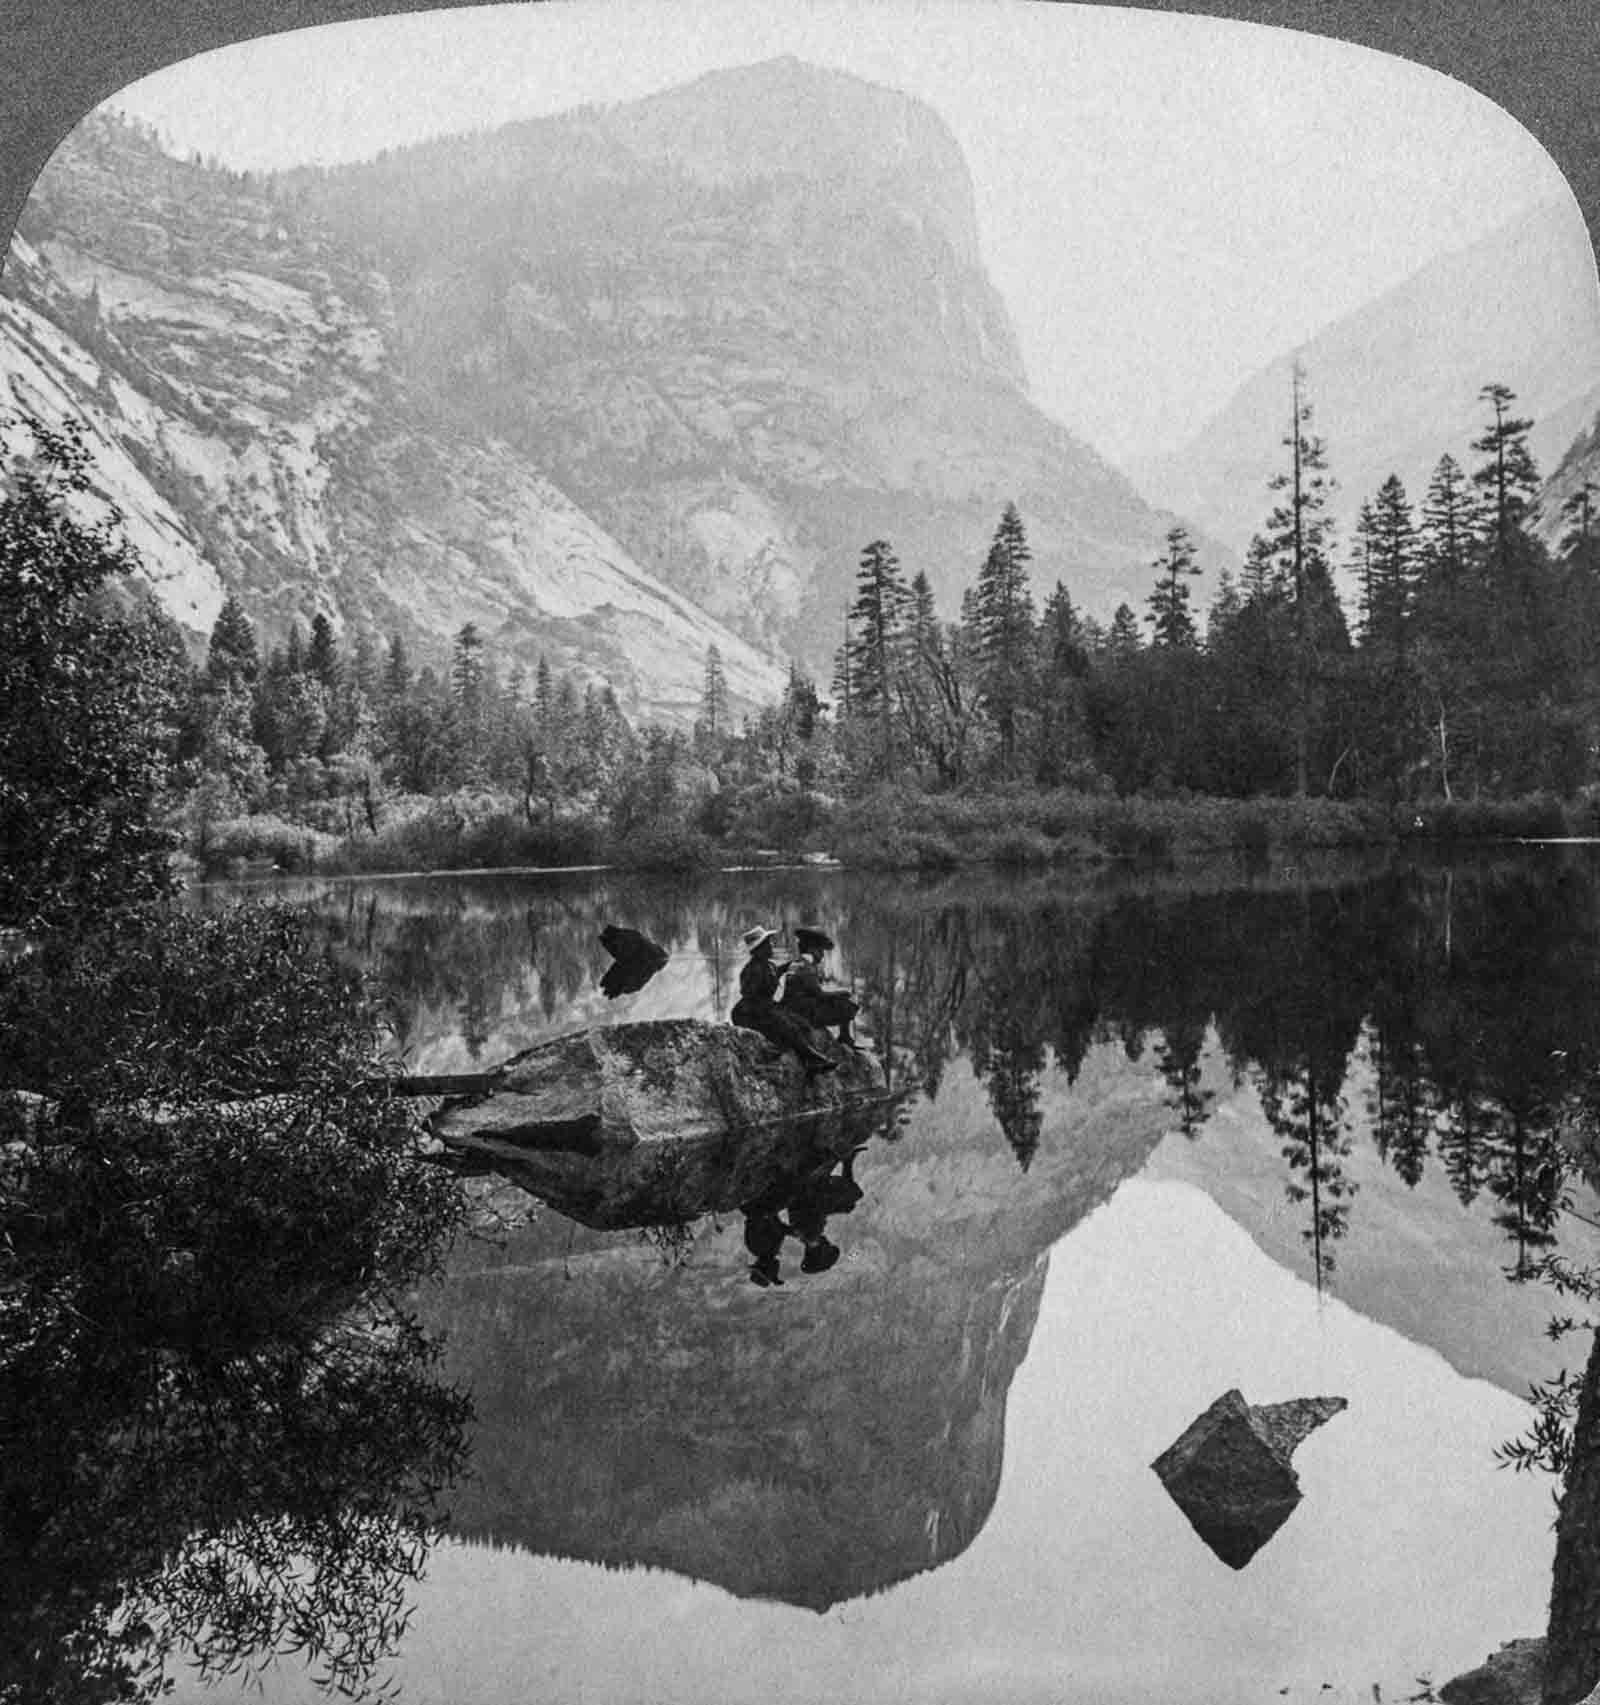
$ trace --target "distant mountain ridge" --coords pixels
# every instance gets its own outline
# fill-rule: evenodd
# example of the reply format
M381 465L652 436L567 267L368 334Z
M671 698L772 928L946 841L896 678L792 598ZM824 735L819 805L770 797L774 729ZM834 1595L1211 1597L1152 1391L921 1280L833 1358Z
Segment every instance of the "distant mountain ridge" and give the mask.
M1513 219L1467 248L1442 257L1259 370L1182 450L1133 464L1132 476L1154 499L1180 509L1213 536L1241 552L1272 506L1266 483L1282 466L1281 441L1289 428L1291 367L1297 355L1304 366L1316 432L1326 439L1331 472L1340 486L1334 504L1342 555L1355 514L1391 472L1398 473L1416 502L1442 453L1471 466L1470 440L1483 432L1482 385L1503 381L1517 393L1517 410L1536 421L1531 444L1547 472L1600 405L1600 304L1570 284L1594 273L1590 243L1577 210L1565 200L1546 203Z
M789 59L713 74L644 101L529 121L490 134L426 143L353 167L262 176L169 159L149 134L101 114L70 138L39 183L0 291L0 401L87 423L105 491L121 505L173 612L198 637L232 589L271 641L323 610L343 629L402 634L424 660L442 661L452 633L470 619L503 663L548 661L614 685L626 709L683 720L694 715L708 645L718 645L736 706L772 699L793 656L825 678L864 544L888 536L910 572L926 568L949 616L978 571L1005 503L1022 508L1041 597L1058 577L1092 614L1142 599L1170 516L1151 511L1124 477L1030 402L1012 324L981 266L971 183L957 143L932 110L894 91Z
M949 615L982 561L1004 502L1016 501L1027 521L1040 591L1059 577L1096 614L1142 596L1170 516L1155 514L1120 473L1029 401L1014 329L981 264L971 180L956 141L932 110L894 91L789 58L709 75L644 101L523 122L486 137L425 143L371 163L292 179L305 208L324 226L370 248L393 282L406 382L446 418L475 417L535 461L643 562L753 640L826 662L863 545L888 536L910 572L925 567Z
M483 431L439 429L421 414L396 370L391 287L361 256L293 214L258 180L167 159L148 137L110 119L94 119L68 143L41 184L0 284L0 410L84 423L102 495L116 503L167 608L197 639L208 633L226 590L237 592L269 641L321 610L346 629L405 636L419 657L441 661L457 628L475 621L502 662L537 660L611 683L626 708L684 720L697 708L707 647L718 644L735 701L762 703L782 688L782 669L651 574L537 468ZM25 443L14 422L5 442Z

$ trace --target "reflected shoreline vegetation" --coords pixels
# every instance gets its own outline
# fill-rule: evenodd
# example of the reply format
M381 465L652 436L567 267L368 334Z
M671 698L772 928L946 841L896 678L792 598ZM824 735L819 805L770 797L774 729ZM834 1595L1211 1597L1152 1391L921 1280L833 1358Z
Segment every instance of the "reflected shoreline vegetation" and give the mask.
M859 873L779 871L688 884L615 875L283 885L312 906L331 942L374 976L408 1065L449 1071L494 1062L541 1036L589 1024L725 1012L737 983L737 936L752 916L788 925L824 916L840 945L839 974L863 1001L861 1025L907 1095L879 1128L803 1153L737 1216L667 1191L612 1231L587 1230L509 1187L476 1181L481 1219L500 1218L501 1256L483 1242L424 1308L479 1409L475 1466L455 1503L457 1531L542 1553L680 1570L750 1596L829 1606L961 1554L984 1525L999 1479L1005 1392L1026 1354L1048 1249L1169 1142L1198 1157L1237 1146L1240 1097L1257 1110L1270 1225L1283 1226L1280 1259L1328 1294L1374 1308L1371 1233L1422 1193L1483 1232L1474 1257L1484 1323L1516 1296L1530 1342L1553 1313L1581 1313L1541 1284L1553 1255L1592 1259L1582 1220L1597 1217L1587 1182L1600 1019L1591 970L1600 940L1600 885L1586 849L1547 849L1464 864L1411 864L1365 873L1178 871L1088 888L1060 880L894 883ZM882 1483L888 1458L867 1455L816 1480L793 1426L842 1402L864 1427L902 1384L948 1397L895 1421L896 1461L943 1463L943 1485ZM502 1261L508 1275L551 1270L557 1314L517 1340L480 1312ZM668 950L662 972L636 994L604 998L605 924L633 927ZM892 1232L870 1185L951 1165L964 1169L966 1184ZM848 1369L866 1286L913 1267L927 1274L915 1304L899 1289L872 1302L875 1373L865 1388ZM831 1274L804 1271L802 1224L822 1184L822 1229L845 1257ZM843 1366L811 1366L771 1306L801 1306ZM811 1515L743 1508L728 1490L756 1465L767 1497L822 1498ZM1423 1339L1458 1306L1417 1273L1419 1310L1406 1327ZM614 1512L602 1526L560 1491L599 1476ZM739 1346L749 1401L729 1407L718 1345ZM1106 1101L1106 1072L1143 1084L1136 1117ZM1500 1380L1522 1395L1533 1381L1519 1352ZM898 1509L941 1536L935 1546L896 1527ZM667 1510L720 1509L679 1532ZM596 1367L561 1345L611 1344ZM643 1457L623 1442L634 1426L654 1433ZM766 1249L782 1295L756 1277ZM613 1480L632 1455L644 1480ZM1571 1409L1546 1423L1570 1438ZM1565 1346L1539 1377L1582 1353Z

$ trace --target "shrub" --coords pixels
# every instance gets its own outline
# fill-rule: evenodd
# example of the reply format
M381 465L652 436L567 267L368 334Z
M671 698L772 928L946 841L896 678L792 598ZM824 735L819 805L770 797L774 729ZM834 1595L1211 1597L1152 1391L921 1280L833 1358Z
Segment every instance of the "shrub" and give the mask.
M285 873L304 873L326 865L339 844L333 836L272 815L258 814L209 824L203 842L193 850L206 875L224 874L239 875L251 864L268 864Z
M665 826L639 832L612 846L612 862L627 868L687 872L715 869L721 863L717 846L703 833L687 827Z
M1056 855L1057 847L1051 840L1031 829L1019 827L994 836L988 843L987 856L989 862L1010 867L1021 867L1050 863Z
M371 1012L359 979L331 955L307 915L272 905L205 914L133 909L75 940L52 936L0 973L0 1090L43 1090L45 1101L9 1096L11 1153L0 1208L0 1400L8 1421L0 1501L30 1539L28 1587L0 1603L0 1698L157 1698L167 1653L186 1642L215 1675L312 1645L342 1692L354 1691L397 1638L406 1580L416 1576L440 1491L461 1466L467 1403L434 1377L435 1353L404 1309L406 1288L436 1269L460 1211L455 1179L417 1156L410 1121L383 1088Z

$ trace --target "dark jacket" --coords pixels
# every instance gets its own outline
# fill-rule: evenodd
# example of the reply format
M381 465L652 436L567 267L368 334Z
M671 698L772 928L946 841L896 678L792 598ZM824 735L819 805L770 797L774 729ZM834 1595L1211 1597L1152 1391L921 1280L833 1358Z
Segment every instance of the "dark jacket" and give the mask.
M847 1021L858 1009L858 1003L844 990L825 990L819 968L809 960L798 960L789 972L781 1005L809 1023L826 1026Z
M765 956L752 956L740 971L740 1003L756 1006L773 1004L786 967Z

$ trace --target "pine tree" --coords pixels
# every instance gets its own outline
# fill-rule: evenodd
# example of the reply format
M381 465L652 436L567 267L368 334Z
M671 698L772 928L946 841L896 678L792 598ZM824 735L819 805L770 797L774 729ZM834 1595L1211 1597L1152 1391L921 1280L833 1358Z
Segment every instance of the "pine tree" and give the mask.
M339 646L332 624L327 616L319 611L313 618L305 661L305 670L324 685L332 693L339 685Z
M1265 538L1282 582L1287 588L1293 615L1295 790L1302 797L1308 792L1311 726L1320 652L1343 631L1327 555L1331 525L1325 509L1332 489L1323 440L1311 431L1312 408L1305 396L1304 369L1296 360L1292 372L1292 410L1290 431L1281 442L1290 453L1290 466L1271 481L1269 489L1284 495L1269 517Z
M553 677L547 657L540 655L536 670L533 710L535 725L547 732L553 724L555 703Z
M1426 585L1447 590L1457 583L1465 569L1471 534L1470 496L1464 474L1454 458L1445 453L1434 468L1422 512L1420 567Z
M1074 765L1088 759L1089 747L1086 722L1085 685L1089 672L1089 653L1084 626L1064 585L1058 581L1047 599L1041 616L1037 647L1040 671L1038 699L1040 720L1037 776L1042 785L1055 786L1067 780Z
M1372 514L1373 526L1372 542L1373 558L1371 629L1387 657L1401 667L1405 664L1418 576L1418 535L1411 506L1400 478L1392 473L1380 488Z
M1364 500L1356 521L1349 565L1356 577L1359 590L1359 611L1363 643L1369 647L1374 643L1377 631L1376 548L1377 522L1372 500Z
M1480 495L1481 534L1491 549L1496 568L1503 572L1510 562L1512 534L1521 524L1538 493L1539 477L1527 440L1533 424L1530 419L1513 417L1509 410L1516 394L1502 383L1492 383L1481 388L1480 399L1489 405L1493 420L1482 436L1472 441L1471 448L1487 458L1472 474L1472 482Z
M1198 635L1190 607L1191 595L1189 580L1198 577L1201 571L1195 560L1194 547L1185 528L1175 525L1166 536L1166 554L1151 564L1158 574L1158 582L1149 600L1152 645L1158 649L1193 650L1198 647Z
M866 546L858 569L856 598L849 612L846 645L850 714L877 727L877 762L883 776L895 773L895 717L911 598L898 560L888 540L878 539Z
M696 731L704 740L715 742L727 733L730 713L727 683L720 650L714 642L708 646L705 660L700 710Z
M388 707L403 702L411 688L412 675L408 652L403 639L398 633L391 637L385 661L382 679L382 694Z
M1124 602L1118 605L1105 640L1106 655L1112 663L1123 663L1137 657L1143 648L1137 618L1129 605Z
M995 727L999 740L1002 773L1014 774L1019 721L1033 691L1035 615L1028 566L1031 555L1021 518L1014 504L1007 504L972 592L968 622L978 674L979 705Z
M488 718L488 680L481 636L475 624L468 622L457 632L452 651L450 687L453 716L456 778L461 781L482 779Z
M238 597L231 592L225 595L210 637L206 666L207 681L211 684L253 688L261 674L261 664L254 629Z
M1230 570L1224 567L1219 574L1216 591L1207 614L1206 643L1208 649L1214 649L1243 607L1243 598Z

